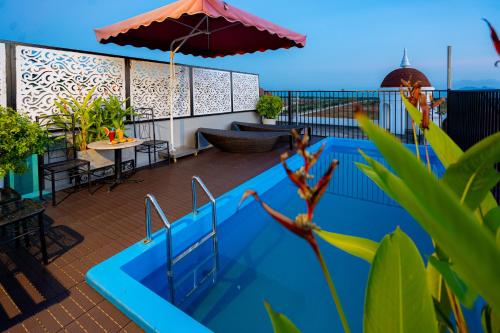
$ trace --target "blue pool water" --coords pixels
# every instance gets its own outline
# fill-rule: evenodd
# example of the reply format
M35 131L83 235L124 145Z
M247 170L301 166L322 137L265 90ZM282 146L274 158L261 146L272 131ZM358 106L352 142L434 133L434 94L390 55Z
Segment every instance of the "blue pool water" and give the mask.
M180 308L215 332L271 332L272 328L263 304L267 299L275 309L286 314L304 332L341 332L342 328L327 286L315 256L306 242L287 231L267 215L255 201L238 211L222 224L218 231L220 262L220 268L215 284L209 286ZM316 210L315 221L321 228L330 231L369 238L378 241L399 226L415 241L422 254L426 255L432 252L431 240L412 218L357 169L354 163L363 161L355 147L329 146L313 171L317 177L324 172L333 159L338 159L340 164L327 191ZM363 304L369 266L366 262L342 252L320 241L321 248L332 275L353 332L362 332ZM285 178L261 196L267 203L292 218L305 210L305 204L298 196L296 187ZM168 294L165 276L166 266L161 266L140 281L160 296L166 298ZM192 254L194 263L209 255L210 248L205 246ZM181 285L176 286L176 293L180 296L185 288ZM187 273L181 268L175 273L180 277ZM377 157L377 151L367 150L371 156ZM189 275L188 284L193 282Z
M217 198L218 237L219 245L219 269L215 280L209 274L215 263L210 241L191 253L174 267L174 279L175 303L171 302L166 274L167 245L165 229L156 232L149 243L139 242L92 268L86 275L87 282L145 330L151 332L191 333L226 332L271 332L271 325L263 304L267 299L276 310L285 313L304 332L342 332L338 316L316 258L306 242L286 230L268 216L255 201L249 199L238 209L238 202L246 189L255 189L268 204L292 218L305 211L305 206L279 164ZM369 155L383 162L373 145L366 141L329 138L324 140L327 149L313 170L317 180L334 158L341 162L322 200L316 208L315 221L321 228L329 231L364 237L379 241L398 226L414 240L425 259L432 251L431 240L414 220L355 167L354 162L364 162L356 149L361 148ZM362 332L363 305L369 267L366 262L335 249L319 240L321 248L328 265L353 332ZM196 215L189 214L174 222L172 228L172 245L174 257L211 231L211 208L205 204ZM479 300L472 311L465 311L465 316L475 320L469 322L470 332L480 332L480 309L482 304ZM302 158L293 156L286 161L293 169L302 166ZM442 172L435 157L432 157L434 171L438 174ZM185 297L195 284L201 285L190 297ZM311 150L319 148L317 143Z

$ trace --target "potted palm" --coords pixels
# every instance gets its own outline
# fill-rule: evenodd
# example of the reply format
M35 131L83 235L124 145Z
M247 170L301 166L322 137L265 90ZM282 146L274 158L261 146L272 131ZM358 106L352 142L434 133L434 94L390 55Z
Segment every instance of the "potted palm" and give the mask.
M47 141L47 136L45 131L38 123L34 122L26 115L22 114L11 108L0 106L0 201L2 194L1 188L7 187L7 183L4 179L11 171L17 173L23 173L27 170L26 159L32 154L42 154L45 149Z
M113 163L113 156L111 151L97 151L86 147L89 143L106 139L105 128L113 128L125 131L125 119L133 114L133 110L129 107L125 107L125 101L121 101L117 96L111 96L106 99L94 96L96 86L84 96L82 102L72 96L68 99L59 97L55 104L58 113L64 115L73 114L78 131L75 137L76 141L77 155L79 159L89 160L92 169L100 168L109 165Z
M257 112L262 116L262 120L263 124L272 125L276 125L276 120L278 116L282 111L283 105L281 98L277 96L268 95L264 95L259 98L257 105Z

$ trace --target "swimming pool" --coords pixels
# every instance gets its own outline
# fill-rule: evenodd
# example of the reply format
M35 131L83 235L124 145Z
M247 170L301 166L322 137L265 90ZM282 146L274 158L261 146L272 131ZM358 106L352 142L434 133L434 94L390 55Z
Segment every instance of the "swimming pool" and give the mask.
M197 292L176 307L169 303L166 270L165 230L157 232L149 244L137 243L91 269L86 276L87 282L147 331L178 332L271 332L271 325L263 305L263 300L268 300L275 309L286 314L304 332L335 332L343 330L318 263L308 245L273 221L254 201L250 200L237 209L238 202L246 189L255 189L269 205L292 217L304 211L305 204L298 197L296 189L287 178L281 166L278 165L217 198L219 257L219 268L215 281L208 279ZM413 219L355 167L354 162L363 161L356 148L360 148L373 157L382 160L373 145L366 141L329 138L324 140L328 146L312 172L318 175L322 174L332 159L338 159L340 164L315 214L315 222L325 230L370 238L377 241L399 226L414 240L423 255L429 255L433 250L431 240ZM353 332L361 332L365 289L369 268L367 263L329 246L320 241L320 245L331 272ZM213 266L211 244L207 244L189 254L189 258L176 267L176 299L182 299L194 281L201 281ZM190 214L175 222L172 232L174 253L179 253L211 229L210 206L203 206L196 218ZM300 166L302 161L297 155L287 160L291 169ZM432 156L435 170L439 172L437 160ZM310 149L318 149L319 143Z

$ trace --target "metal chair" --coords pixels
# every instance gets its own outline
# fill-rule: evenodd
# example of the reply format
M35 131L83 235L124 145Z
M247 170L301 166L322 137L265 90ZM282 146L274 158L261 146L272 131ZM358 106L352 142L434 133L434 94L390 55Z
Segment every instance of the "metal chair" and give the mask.
M45 180L51 180L52 203L53 207L57 205L56 196L56 182L67 179L75 188L79 186L82 180L82 176L86 176L88 184L88 190L91 194L91 173L89 161L77 158L76 145L76 129L74 115L65 115L57 114L53 115L36 116L36 119L39 124L47 129L48 142L45 154L39 155L38 159L39 177L39 194L40 200L43 200L43 192L45 185Z
M154 113L152 108L137 108L132 118L134 130L134 137L145 141L143 143L135 148L135 158L137 162L137 153L143 153L148 154L149 167L151 168L152 164L151 157L151 153L155 164L157 161L157 153L165 151L164 156L165 154L170 165L170 152L169 141L157 139Z

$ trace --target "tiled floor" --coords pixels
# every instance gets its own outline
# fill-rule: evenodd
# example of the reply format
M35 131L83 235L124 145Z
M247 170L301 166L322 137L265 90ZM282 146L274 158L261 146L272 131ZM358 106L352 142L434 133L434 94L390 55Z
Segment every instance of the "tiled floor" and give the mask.
M39 249L36 245L29 249L10 247L2 248L0 254L0 330L14 332L130 332L141 331L136 325L85 283L84 275L88 269L143 238L145 234L143 197L147 193L154 193L171 222L191 211L191 199L190 180L192 175L200 176L212 192L217 196L277 163L279 155L286 148L286 144L272 152L256 154L231 154L212 149L201 153L196 157L181 159L178 163L139 171L133 178L144 180L140 183L122 185L109 194L105 185L91 195L84 190L70 196L56 207L49 206L46 211L47 221L50 226L48 233L48 248L50 263L45 268L41 263ZM155 221L155 229L160 227L159 221Z

